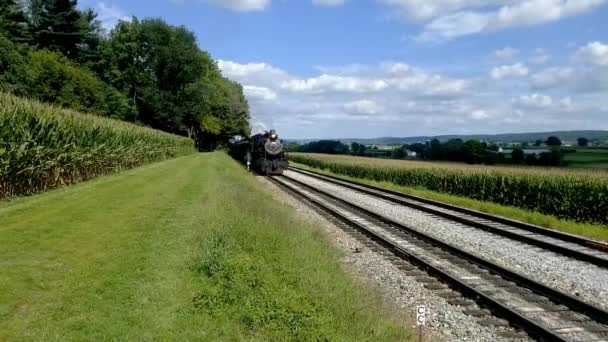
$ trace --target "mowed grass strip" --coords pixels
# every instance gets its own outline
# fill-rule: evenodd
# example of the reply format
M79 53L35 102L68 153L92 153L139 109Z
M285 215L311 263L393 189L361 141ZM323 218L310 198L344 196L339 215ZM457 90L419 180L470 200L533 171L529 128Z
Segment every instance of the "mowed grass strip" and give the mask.
M421 187L412 187L402 186L386 181L377 181L366 179L351 177L336 173L327 170L314 168L307 165L291 162L290 164L298 167L344 179L417 196L428 199L434 200L509 218L557 230L601 240L608 240L608 225L584 223L560 219L554 216L542 214L534 211L508 206L501 205L486 201L481 201L453 195L428 190Z
M335 251L320 232L300 220L289 207L277 203L260 183L223 153L212 153L177 158L17 201L0 204L0 341L125 340L337 340L348 341L407 340L410 334L385 314L376 295L359 285L341 268Z

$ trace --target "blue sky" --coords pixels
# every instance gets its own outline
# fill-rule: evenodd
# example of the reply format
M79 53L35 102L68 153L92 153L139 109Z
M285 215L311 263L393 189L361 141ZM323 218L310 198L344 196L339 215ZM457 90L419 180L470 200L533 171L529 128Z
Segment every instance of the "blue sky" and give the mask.
M251 109L255 130L274 127L286 138L306 138L400 136L470 133L496 133L567 129L608 129L608 26L608 0L271 0L166 0L146 1L80 0L81 7L94 7L108 29L118 20L134 15L138 17L161 17L171 24L185 25L196 33L201 47L211 53L226 76L243 84Z

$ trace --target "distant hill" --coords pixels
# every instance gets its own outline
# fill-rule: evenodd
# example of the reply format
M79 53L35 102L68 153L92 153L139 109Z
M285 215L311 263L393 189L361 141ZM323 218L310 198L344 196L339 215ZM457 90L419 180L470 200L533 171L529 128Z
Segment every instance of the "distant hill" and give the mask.
M545 141L549 136L558 136L562 141L571 142L575 142L580 137L584 137L590 140L608 141L608 131L592 130L580 130L578 131L564 131L542 132L520 133L492 134L466 135L446 135L432 136L400 137L357 138L349 138L331 139L341 141L348 144L355 142L362 144L373 144L392 145L409 144L428 141L436 138L441 141L445 141L459 138L465 140L475 139L488 142L500 142L504 143L519 142L533 142L537 140L541 140ZM320 140L321 139L286 139L289 141L295 141L301 143Z

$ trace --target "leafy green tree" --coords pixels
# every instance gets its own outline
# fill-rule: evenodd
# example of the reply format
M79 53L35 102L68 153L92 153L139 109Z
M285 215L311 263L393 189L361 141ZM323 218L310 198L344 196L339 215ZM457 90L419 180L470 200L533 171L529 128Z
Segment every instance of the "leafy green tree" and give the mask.
M433 139L430 143L430 159L433 160L440 160L444 159L444 148L440 141L437 139Z
M31 25L33 42L39 48L46 48L51 50L58 51L70 58L74 59L78 56L79 44L83 41L82 22L81 14L77 9L77 0L32 0L30 7Z
M511 154L512 162L515 164L521 164L524 159L524 150L519 147L515 147L517 148L514 148Z
M583 147L585 147L589 145L589 141L588 139L584 137L577 138L578 146Z
M80 111L123 119L129 119L133 114L134 108L127 98L117 90L104 83L91 71L70 61L64 55L46 50L30 51L26 49L19 50L9 40L0 36L0 90L7 91L16 95L31 97L44 102L52 103Z
M25 70L26 60L19 52L16 46L7 38L0 34L0 91L4 91L16 93L25 93Z
M525 163L528 165L536 165L537 163L537 155L532 153L525 156Z
M391 151L391 157L399 159L405 158L406 157L406 153L404 148L402 146L396 148Z
M543 141L539 139L540 140L536 140L534 144L536 147L537 145L537 147L542 145Z
M28 43L30 38L29 29L29 24L22 7L16 0L0 0L0 34L2 34L14 43Z
M427 151L426 145L421 143L415 143L409 146L410 150L416 153L417 155L418 156L423 159L429 159Z
M468 140L462 145L461 150L462 156L464 161L468 163L473 164L480 163L484 155L485 151L485 147L477 140Z
M171 132L191 136L203 149L211 149L236 135L249 135L249 107L240 84L224 78L210 55L199 49L195 35L184 27L171 26L159 19L147 19L140 21L134 18L131 22L120 22L110 34L109 38L101 48L103 57L100 66L100 73L104 79L122 91L135 101L138 109L137 120L156 128Z
M367 148L368 147L362 144L359 147L358 155L361 156L365 156L366 154Z
M559 138L554 136L550 136L550 138L549 136L546 142L545 142L547 146L561 146L562 144L561 140Z
M358 154L361 145L359 143L355 142L351 143L351 151L354 155Z
M301 145L299 143L295 142L289 142L287 145L287 151L292 152L297 152L299 149Z
M333 140L321 140L308 143L301 146L299 150L301 152L315 153L336 154L348 154L349 149L348 145L343 144L339 141Z
M80 12L80 18L79 22L81 37L78 47L78 55L76 59L79 63L93 69L101 62L101 48L103 33L103 29L99 20L97 19L98 15L92 9L88 9Z
M455 161L459 161L463 160L462 152L462 148L464 144L463 140L461 139L450 139L445 145L446 157L448 160Z

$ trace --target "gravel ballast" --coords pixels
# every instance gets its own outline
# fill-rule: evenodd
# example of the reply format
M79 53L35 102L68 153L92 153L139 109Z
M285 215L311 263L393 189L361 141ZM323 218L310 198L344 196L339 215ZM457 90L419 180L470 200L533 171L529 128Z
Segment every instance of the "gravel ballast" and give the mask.
M592 304L608 310L608 270L604 269L516 241L461 224L448 221L426 213L358 192L290 171L286 171L285 175L304 182L317 188L329 192L335 196L397 221L480 257L534 279L551 287L578 297Z
M298 214L324 232L328 239L340 252L341 260L354 275L365 283L377 289L382 295L383 300L396 318L402 321L410 328L415 328L415 315L416 305L425 304L427 309L426 341L477 341L482 342L489 341L513 341L512 338L501 337L501 334L506 332L515 333L512 328L485 326L480 325L475 317L465 314L462 307L450 305L445 299L437 295L434 291L427 289L413 277L400 269L382 252L368 247L363 243L340 228L297 199L287 194L274 184L261 177L261 181L267 185L277 200L294 208ZM518 338L517 341L527 341L527 338ZM478 308L474 306L466 309Z

